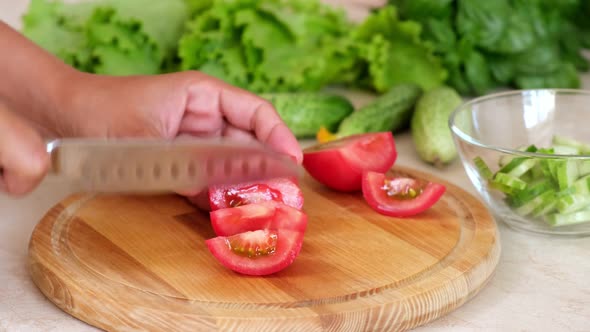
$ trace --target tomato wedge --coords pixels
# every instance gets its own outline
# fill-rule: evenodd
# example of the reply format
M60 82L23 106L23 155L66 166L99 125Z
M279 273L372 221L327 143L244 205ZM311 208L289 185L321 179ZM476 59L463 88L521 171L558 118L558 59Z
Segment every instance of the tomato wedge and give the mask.
M407 217L416 215L428 209L436 203L442 196L446 190L445 186L441 184L402 177L389 177L382 173L368 171L363 174L362 187L363 196L367 203L377 212L384 215L396 217Z
M224 266L229 269L242 274L258 276L267 275L279 272L292 264L300 252L302 247L304 232L284 229L278 230L265 229L240 233L228 237L220 236L206 240L207 247L216 259Z
M347 192L358 191L362 189L362 175L364 171L386 172L393 166L397 158L397 153L394 138L391 132L379 132L377 133L357 134L311 147L304 150L303 166L311 176L319 182L335 190Z
M265 181L249 182L232 185L228 185L212 186L209 190L209 204L212 211L219 209L239 206L267 201L275 201L284 203L298 209L302 209L304 200L303 195L296 178L287 177L283 178L276 178Z
M213 230L217 236L229 236L248 231L252 231L262 229L290 229L304 232L307 224L307 215L299 210L283 203L271 201L261 203L249 204L232 208L225 208L216 210L210 212L210 218Z

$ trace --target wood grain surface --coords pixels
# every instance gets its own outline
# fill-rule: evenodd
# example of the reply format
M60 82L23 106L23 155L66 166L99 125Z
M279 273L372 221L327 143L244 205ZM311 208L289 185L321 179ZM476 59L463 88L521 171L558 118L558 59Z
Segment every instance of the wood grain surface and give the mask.
M290 267L272 276L252 277L236 274L220 265L205 247L204 240L214 236L207 214L197 210L181 197L174 195L142 196L105 195L73 195L51 209L36 227L29 242L29 270L36 285L58 307L75 317L101 329L113 331L398 331L413 328L448 313L473 297L492 276L499 258L500 246L496 225L489 211L476 199L465 191L451 184L417 171L396 167L393 172L446 183L448 191L432 209L414 218L399 219L378 215L364 201L360 193L348 194L333 192L306 176L301 181L309 223L301 254Z

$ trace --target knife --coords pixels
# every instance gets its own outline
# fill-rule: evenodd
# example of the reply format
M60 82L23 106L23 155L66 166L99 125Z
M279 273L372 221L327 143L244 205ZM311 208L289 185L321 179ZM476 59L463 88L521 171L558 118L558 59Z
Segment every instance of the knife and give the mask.
M47 142L47 150L51 157L50 178L65 178L72 181L83 191L98 192L126 192L131 193L173 191L204 189L209 186L263 180L275 177L293 176L298 178L301 174L301 169L293 159L270 149L257 142L238 142L225 139L207 139L187 138L171 140L149 139L132 139L111 140L107 139L60 139Z

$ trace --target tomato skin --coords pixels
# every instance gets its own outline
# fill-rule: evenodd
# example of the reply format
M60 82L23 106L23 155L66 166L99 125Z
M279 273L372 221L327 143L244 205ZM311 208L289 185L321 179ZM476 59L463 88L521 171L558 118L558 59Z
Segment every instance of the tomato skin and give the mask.
M362 174L348 163L344 159L339 151L335 150L326 152L304 155L303 166L314 179L332 189L339 191L346 192L357 191L362 178ZM334 165L340 165L335 168Z
M229 240L232 237L219 236L206 240L206 246L215 258L225 267L235 272L246 275L259 276L267 275L276 273L286 268L291 265L299 254L303 244L304 232L295 230L283 229L269 231L277 237L276 249L274 253L268 255L252 258L235 253L231 248ZM247 236L249 232L235 234L234 237ZM256 232L263 232L263 230L253 231Z
M216 210L210 212L210 218L213 230L217 236L229 236L248 231L252 231L262 229L289 229L304 232L307 224L307 215L299 210L283 203L271 201L249 204L231 208L225 208Z
M396 199L388 196L382 188L385 180L389 178L383 173L367 171L363 173L362 188L363 196L365 200L372 209L381 214L394 217L410 217L421 213L433 206L442 196L446 191L446 187L441 184L429 182L423 187L423 192L414 198L408 199Z
M397 152L394 138L391 132L379 132L375 133L359 134L321 144L305 149L304 153L303 166L310 175L319 182L337 191L348 192L358 191L362 189L362 175L364 171L386 172L393 166L397 158Z
M283 178L276 178L263 181L241 183L233 185L222 185L210 187L208 192L209 196L209 204L212 211L219 209L234 207L238 205L242 205L262 202L267 201L275 201L284 203L298 209L302 209L304 201L302 192L295 177L287 177Z

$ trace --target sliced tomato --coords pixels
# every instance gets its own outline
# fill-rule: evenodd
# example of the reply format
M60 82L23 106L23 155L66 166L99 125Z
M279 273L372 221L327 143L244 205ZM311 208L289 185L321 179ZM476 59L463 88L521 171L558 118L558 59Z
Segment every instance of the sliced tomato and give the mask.
M240 183L242 184L213 186L209 190L209 203L212 211L219 209L226 208L267 201L275 201L284 203L298 209L303 208L303 195L296 178L287 177L283 178L276 178L265 181Z
M362 187L363 196L367 203L376 211L381 214L396 217L407 217L419 214L433 206L442 196L447 189L444 185L432 182L427 182L410 178L400 177L389 177L382 173L368 171L363 174Z
M216 210L210 212L210 218L213 229L216 235L221 236L229 236L248 231L252 231L262 229L288 229L301 231L305 231L307 223L307 215L299 210L283 203L271 201L249 204L232 208L225 208Z
M394 138L391 132L380 132L354 135L313 146L304 150L303 166L311 176L321 183L333 189L347 192L362 190L362 175L364 171L386 172L393 166L397 158L397 153Z
M272 274L280 271L291 265L299 254L303 242L304 232L295 230L285 229L264 229L239 233L228 237L220 236L206 240L206 245L215 258L225 267L234 271L242 274L259 276Z

